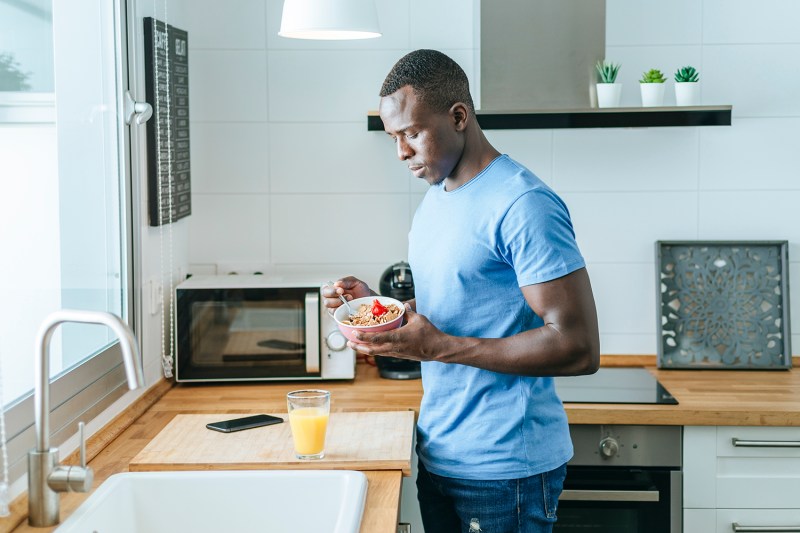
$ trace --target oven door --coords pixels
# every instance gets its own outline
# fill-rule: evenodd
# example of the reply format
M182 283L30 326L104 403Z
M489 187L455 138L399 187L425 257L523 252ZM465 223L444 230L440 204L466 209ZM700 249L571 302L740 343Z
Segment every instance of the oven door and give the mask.
M296 287L291 288L193 288L176 291L177 354L176 377L177 381L219 381L296 379L320 377L320 300L318 287Z
M557 513L558 520L553 530L562 533L681 533L681 475L679 470L662 468L610 467L569 466Z

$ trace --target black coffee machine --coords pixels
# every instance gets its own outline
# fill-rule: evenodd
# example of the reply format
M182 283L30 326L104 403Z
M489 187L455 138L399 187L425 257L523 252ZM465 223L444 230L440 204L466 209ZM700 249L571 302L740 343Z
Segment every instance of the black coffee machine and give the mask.
M408 262L401 261L392 265L383 272L379 284L379 291L381 295L391 297L403 302L415 298L413 276ZM385 356L374 356L381 377L389 379L417 379L421 377L420 362Z

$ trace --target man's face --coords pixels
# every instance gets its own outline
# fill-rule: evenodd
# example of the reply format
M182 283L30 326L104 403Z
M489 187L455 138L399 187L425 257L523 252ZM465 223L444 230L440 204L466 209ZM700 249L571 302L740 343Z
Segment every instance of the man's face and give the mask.
M414 175L425 180L431 185L440 183L446 178L451 176L454 169L460 160L464 145L463 131L458 129L454 117L449 113L434 113L421 103L410 86L404 86L396 92L381 98L379 112L387 134L391 136L396 144L398 158L406 163Z

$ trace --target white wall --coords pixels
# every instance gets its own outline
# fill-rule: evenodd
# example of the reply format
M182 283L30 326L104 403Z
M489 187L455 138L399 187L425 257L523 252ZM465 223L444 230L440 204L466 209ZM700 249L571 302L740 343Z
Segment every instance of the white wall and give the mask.
M192 139L193 213L189 221L189 261L198 272L220 263L266 268L273 273L310 272L354 273L373 283L387 265L405 257L411 215L426 188L396 160L391 142L382 132L366 132L366 111L377 109L379 85L395 61L410 49L437 48L457 59L474 83L478 60L476 1L455 0L376 1L384 37L360 42L315 42L278 38L281 0L244 0L224 4L210 0L181 0L191 4L184 29L189 31ZM529 166L564 197L571 210L580 245L588 263L598 307L603 353L656 354L655 239L789 239L792 278L798 279L800 260L800 155L797 149L800 112L800 34L790 21L800 19L800 3L789 0L681 0L665 4L656 0L608 0L607 57L622 63L623 104L639 105L638 80L644 69L661 68L669 77L666 104L674 103L671 74L679 66L691 64L700 70L703 104L733 104L732 127L486 131L494 146ZM362 208L385 213L386 222L354 233L344 212ZM800 311L792 322L794 346L800 345ZM793 290L792 303L800 305L800 292Z

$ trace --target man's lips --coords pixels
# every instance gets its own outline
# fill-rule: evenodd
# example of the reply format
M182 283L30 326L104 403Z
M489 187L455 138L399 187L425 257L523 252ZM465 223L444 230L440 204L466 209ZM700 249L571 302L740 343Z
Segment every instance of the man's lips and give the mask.
M409 165L409 170L415 175L419 172L425 167L421 165Z

